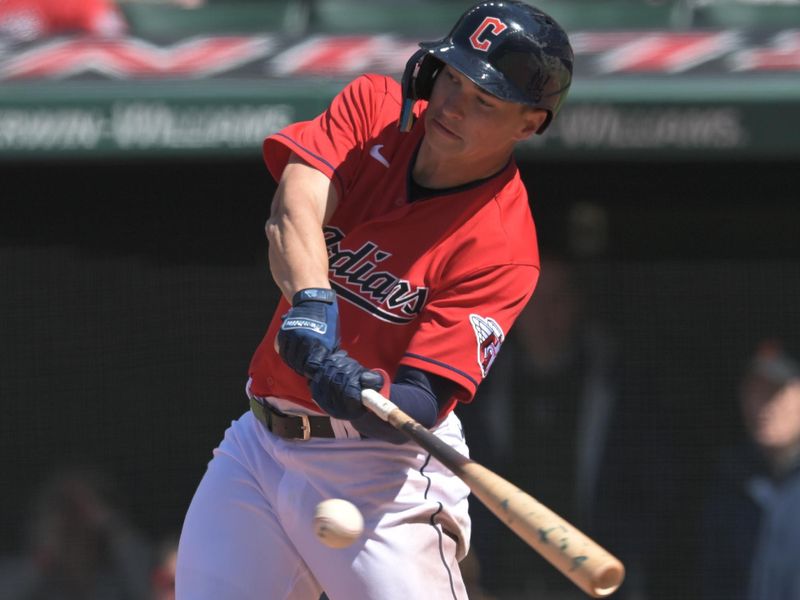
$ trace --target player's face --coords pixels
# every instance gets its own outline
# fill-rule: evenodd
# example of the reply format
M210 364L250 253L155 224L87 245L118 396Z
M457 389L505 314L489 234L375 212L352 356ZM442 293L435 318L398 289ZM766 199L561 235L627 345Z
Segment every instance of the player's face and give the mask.
M800 380L795 380L784 385L777 385L758 377L753 377L743 385L742 406L746 425L754 439L760 446L770 450L784 450L800 446Z
M436 80L425 116L425 141L432 149L441 151L452 157L459 156L469 165L481 160L492 161L498 159L506 160L515 143L532 135L547 116L544 111L527 110L522 105L501 100L485 92L457 70L446 66Z

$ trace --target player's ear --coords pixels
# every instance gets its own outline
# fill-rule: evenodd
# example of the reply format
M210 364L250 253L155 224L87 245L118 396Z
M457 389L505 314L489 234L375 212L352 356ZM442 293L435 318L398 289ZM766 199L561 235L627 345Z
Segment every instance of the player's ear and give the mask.
M547 118L547 113L545 110L532 108L527 106L522 108L522 112L518 134L515 138L518 141L525 140L538 131L541 126Z

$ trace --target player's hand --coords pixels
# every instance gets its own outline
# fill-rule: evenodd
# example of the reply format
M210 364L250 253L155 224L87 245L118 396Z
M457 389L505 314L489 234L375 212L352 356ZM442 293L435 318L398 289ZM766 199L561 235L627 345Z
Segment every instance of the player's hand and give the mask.
M368 388L379 390L383 387L384 377L378 372L368 370L344 351L340 350L332 353L324 359L311 380L310 385L313 398L323 411L333 417L348 420L356 419L368 412L361 402L361 390Z
M338 306L334 290L323 288L307 288L297 292L292 299L292 307L283 317L283 321L277 336L277 349L282 359L297 373L309 378L313 377L323 357L337 349L339 342L339 325ZM314 360L309 361L309 356L315 356Z

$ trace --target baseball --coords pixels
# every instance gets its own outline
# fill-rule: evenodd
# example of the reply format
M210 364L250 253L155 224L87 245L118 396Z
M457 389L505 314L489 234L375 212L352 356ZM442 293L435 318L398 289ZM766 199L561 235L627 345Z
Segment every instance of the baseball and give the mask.
M362 514L355 505L344 499L333 498L322 501L318 504L315 510L313 521L315 533L322 543L332 548L343 548L352 544L362 534L364 523Z

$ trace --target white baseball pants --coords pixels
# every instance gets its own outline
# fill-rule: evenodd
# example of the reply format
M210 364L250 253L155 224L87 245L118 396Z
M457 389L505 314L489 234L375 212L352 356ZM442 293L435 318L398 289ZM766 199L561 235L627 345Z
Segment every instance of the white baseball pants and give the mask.
M231 424L212 459L187 512L179 545L176 588L177 600L318 600L323 589L331 600L414 600L463 599L467 597L458 564L468 550L470 530L466 485L414 443L395 445L373 439L362 439L344 422L334 422L337 439L286 440L273 435L249 412ZM313 533L312 515L318 502L329 497L345 498L359 507L365 519L365 534L349 548L333 549L324 546ZM468 454L459 419L452 413L433 432L463 454Z

